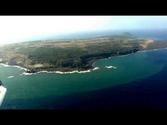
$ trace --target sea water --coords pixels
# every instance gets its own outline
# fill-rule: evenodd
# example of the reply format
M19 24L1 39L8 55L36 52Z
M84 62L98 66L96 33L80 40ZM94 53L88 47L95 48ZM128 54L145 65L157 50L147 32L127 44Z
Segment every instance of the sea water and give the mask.
M108 59L104 59L98 60L95 64L96 67L100 67L98 69L90 72L84 73L61 74L55 73L50 73L42 72L37 74L27 75L23 74L24 70L17 67L7 67L0 64L0 78L4 84L8 91L7 92L3 103L0 109L53 109L76 108L88 108L94 106L94 107L103 108L107 106L109 108L116 106L114 105L120 106L118 102L122 102L120 107L123 106L130 105L137 101L133 102L133 98L130 102L128 97L135 96L135 94L129 95L123 98L126 94L126 93L131 92L133 87L136 87L140 82L140 87L143 88L149 84L151 87L151 82L146 83L143 81L152 78L157 78L153 83L153 86L161 86L162 81L156 77L161 77L167 84L167 78L165 77L167 72L167 59L164 57L167 57L167 49L159 49L161 50L140 52L123 56L113 57ZM142 89L143 92L147 94L148 90L146 89L145 91ZM117 68L106 68L106 66L115 67ZM126 86L133 86L130 89ZM125 87L122 92L119 91ZM102 106L101 104L102 100L104 102ZM167 90L167 88L163 87L163 89ZM107 91L108 95L105 95ZM128 99L129 103L126 103ZM142 93L143 97L145 97ZM154 93L156 97L156 93ZM133 89L136 90L136 88ZM127 100L124 99L127 98Z

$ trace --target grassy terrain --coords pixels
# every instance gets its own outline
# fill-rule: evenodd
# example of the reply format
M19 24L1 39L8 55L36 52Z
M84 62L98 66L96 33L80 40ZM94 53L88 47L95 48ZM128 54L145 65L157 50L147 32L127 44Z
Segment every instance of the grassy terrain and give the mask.
M137 38L130 35L124 35L120 36L109 36L101 37L86 39L71 40L61 41L39 41L25 42L14 44L7 45L0 48L0 54L1 62L6 63L10 65L18 65L29 69L29 72L34 72L44 70L52 71L55 70L64 71L81 70L85 70L93 68L92 63L98 59L104 58L112 56L127 54L146 49L151 49L167 47L167 42L157 42L152 40L144 39Z

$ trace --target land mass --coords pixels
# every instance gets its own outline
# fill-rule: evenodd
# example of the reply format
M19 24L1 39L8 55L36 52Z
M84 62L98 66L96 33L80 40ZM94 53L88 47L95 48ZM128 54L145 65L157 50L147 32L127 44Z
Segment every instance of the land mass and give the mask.
M77 70L80 71L86 70L94 68L92 64L98 59L107 58L113 56L123 55L137 52L138 51L153 49L163 48L167 48L167 42L163 41L163 42L156 41L152 39L145 39L136 37L128 33L125 34L112 36L106 36L86 39L68 40L61 41L53 40L47 40L35 41L25 42L7 45L0 47L0 63L5 63L9 65L17 65L28 69L27 72L32 73L45 70L48 71L60 71L64 72Z

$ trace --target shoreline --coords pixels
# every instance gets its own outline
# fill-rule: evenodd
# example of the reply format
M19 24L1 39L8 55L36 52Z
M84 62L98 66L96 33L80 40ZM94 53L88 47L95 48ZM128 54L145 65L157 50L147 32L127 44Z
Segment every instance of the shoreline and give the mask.
M44 70L33 73L31 73L25 72L28 71L30 70L23 67L16 65L9 65L4 63L0 63L1 66L8 67L13 67L18 68L22 70L23 70L26 71L21 74L19 75L30 75L42 73L52 73L61 74L65 74L80 73L86 73L100 69L98 68L100 67L95 67L92 69L91 69L80 71L77 70L65 72L61 71L50 71Z
M47 70L39 71L34 73L30 73L24 72L21 74L19 75L31 75L36 74L45 73L58 74L67 74L80 73L86 73L94 71L99 69L99 67L95 67L95 68L87 70L79 71L77 70L65 72L59 71L45 71Z
M25 71L28 71L28 69L20 66L18 65L9 65L4 63L0 63L0 65L4 66L5 67L13 67L18 68Z
M166 49L167 49L167 47L162 48L152 49L137 51L136 53L140 52L144 52L155 51Z
M30 73L26 72L27 71L29 71L29 69L16 65L9 65L4 63L0 63L0 65L4 66L5 67L14 67L18 68L22 70L23 70L26 71L21 74L19 75L30 75L42 73L52 73L61 74L65 74L80 73L86 73L97 70L100 68L98 67L94 67L94 66L96 62L93 62L92 66L95 68L91 69L85 70L80 71L76 70L64 72L62 71L48 71L46 70L38 71L34 73ZM153 49L147 50L143 50L135 52L136 53L143 52L155 51L163 49L167 49L167 47L163 48ZM113 56L105 58L102 59L111 59L113 57L122 57L127 56L135 53L129 53L124 55Z

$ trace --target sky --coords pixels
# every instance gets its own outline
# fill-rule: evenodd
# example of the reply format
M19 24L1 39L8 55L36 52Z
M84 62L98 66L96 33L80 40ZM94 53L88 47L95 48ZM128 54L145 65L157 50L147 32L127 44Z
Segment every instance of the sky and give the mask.
M0 16L0 45L9 44L7 43L21 42L31 40L38 38L42 38L53 35L57 36L59 35L72 33L85 32L95 31L112 30L112 31L117 30L127 30L144 29L148 30L155 29L167 29L167 16Z

